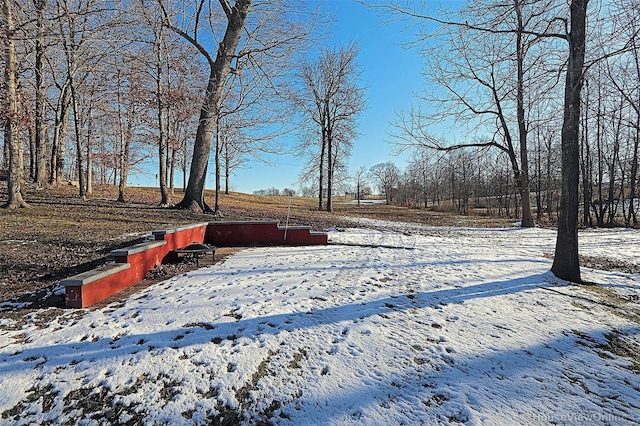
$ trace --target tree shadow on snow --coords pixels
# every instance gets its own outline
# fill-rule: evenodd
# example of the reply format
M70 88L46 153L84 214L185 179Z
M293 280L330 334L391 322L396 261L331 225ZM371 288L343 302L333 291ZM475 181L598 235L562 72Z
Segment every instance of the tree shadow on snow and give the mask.
M583 356L585 343L579 344L580 336L570 333L551 337L541 337L531 345L509 349L489 349L484 353L464 356L426 352L426 359L409 368L395 368L393 374L379 378L376 382L351 383L328 395L305 397L302 405L287 407L289 401L283 400L282 410L291 419L326 422L331 420L331 416L356 420L363 414L360 408L381 409L390 400L401 401L408 411L415 410L418 416L433 415L434 421L448 416L449 421L467 422L474 416L472 409L481 412L517 406L527 422L535 422L536 407L531 398L554 395L549 410L557 409L559 413L586 407L556 406L562 399L561 392L570 392L588 399L587 408L605 410L591 402L598 399L583 385L579 372L565 370L565 361L578 366L580 361L572 358ZM399 311L442 306L536 290L540 288L557 288L566 285L548 272L509 280L480 283L466 287L438 289L337 306L329 306L329 300L317 300L317 307L309 311L267 315L254 318L224 317L216 321L184 324L176 329L145 334L133 334L112 338L89 339L90 331L77 342L62 343L8 352L6 346L0 354L0 364L4 375L35 370L46 372L84 362L113 359L151 351L176 350L195 345L216 344L243 339L256 340L261 336L312 328L317 326L351 322ZM638 402L637 390L628 394L625 389L606 389L618 413L625 408L621 401L632 399L632 405ZM596 373L619 382L625 379L619 373L613 374L615 363L608 365L586 365L585 369L593 368ZM608 331L595 329L591 334L601 336ZM638 328L633 328L624 333L638 333ZM411 342L406 342L407 350L411 351ZM555 377L559 371L567 377Z
M172 348L177 349L192 345L221 342L225 340L233 340L243 337L252 339L264 334L276 334L283 330L292 331L316 326L364 319L372 316L389 314L390 312L441 306L452 303L462 303L469 300L512 294L535 289L539 287L561 287L565 282L559 282L549 273L508 280L484 283L458 288L449 288L388 297L381 299L338 306L320 306L330 301L316 300L318 307L308 311L267 315L254 318L237 318L231 321L228 316L212 322L202 322L194 324L183 324L181 328L145 334L125 334L116 338L101 338L90 342L91 329L85 329L86 335L77 342L63 343L40 347L28 348L11 353L4 351L0 352L0 363L4 372L18 371L42 365L48 368L68 365L83 360L93 361L146 351L150 348ZM193 309L199 308L192 304Z

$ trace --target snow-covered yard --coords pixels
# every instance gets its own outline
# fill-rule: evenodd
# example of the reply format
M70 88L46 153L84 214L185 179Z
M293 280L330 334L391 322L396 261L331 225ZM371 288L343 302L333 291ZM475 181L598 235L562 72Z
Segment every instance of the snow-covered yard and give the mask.
M68 311L51 323L41 325L36 319L25 328L14 331L10 320L0 322L0 422L10 424L65 423L96 424L130 423L169 424L245 423L363 425L412 424L637 424L640 419L639 332L638 323L640 275L584 269L582 278L600 284L597 291L559 281L549 272L555 236L552 230L436 228L362 220L351 229L330 231L330 246L296 248L264 248L244 250L211 267L200 269L147 288L120 303L94 310ZM581 253L588 255L636 261L640 258L640 232L627 230L582 232Z

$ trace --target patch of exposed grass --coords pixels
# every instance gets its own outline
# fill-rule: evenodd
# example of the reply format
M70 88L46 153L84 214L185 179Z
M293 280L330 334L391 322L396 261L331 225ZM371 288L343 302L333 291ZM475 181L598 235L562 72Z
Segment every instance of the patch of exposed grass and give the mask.
M31 404L40 403L43 412L48 412L52 407L59 392L54 390L54 385L50 383L43 386L34 386L27 391L28 393L24 400L17 404L13 407L3 412L0 416L3 419L12 419L17 420L28 407Z
M613 289L594 284L590 284L583 287L593 294L608 307L611 313L624 319L640 324L640 306L636 303L620 295Z
M301 361L305 358L306 358L307 354L306 350L303 348L293 354L293 358L290 362L288 366L290 368L294 369L298 369L302 368L300 365L300 361Z
M607 344L597 346L599 351L606 351L610 353L624 358L630 361L630 366L629 368L637 374L640 374L640 346L626 338L626 336L622 333L614 331L614 332L606 334Z

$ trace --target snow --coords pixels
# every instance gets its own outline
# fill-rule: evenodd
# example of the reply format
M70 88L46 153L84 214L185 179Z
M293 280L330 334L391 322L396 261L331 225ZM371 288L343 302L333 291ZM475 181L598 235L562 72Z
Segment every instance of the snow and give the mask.
M640 419L640 382L630 360L606 350L607 337L615 336L631 348L640 348L638 323L631 320L639 305L628 302L616 308L598 302L598 293L558 280L549 272L556 234L550 229L508 229L439 228L359 219L353 229L331 230L329 246L259 248L240 251L221 263L155 284L114 305L92 310L68 310L48 324L33 321L16 331L11 320L0 321L0 421L16 424L74 423L90 425L132 421L141 416L147 424L205 424L216 416L237 417L244 423L349 425L426 424L512 425L518 424L636 424ZM629 230L599 230L580 233L581 254L629 260L639 259L640 232ZM638 294L640 275L583 269L584 278L625 297Z

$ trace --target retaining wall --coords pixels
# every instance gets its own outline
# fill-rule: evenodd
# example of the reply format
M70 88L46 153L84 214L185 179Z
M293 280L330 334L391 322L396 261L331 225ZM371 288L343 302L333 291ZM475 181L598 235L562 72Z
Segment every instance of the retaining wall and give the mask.
M66 306L73 308L82 308L90 306L116 293L141 281L147 273L159 265L177 257L175 251L195 242L214 245L220 247L239 247L293 245L327 245L327 233L311 232L310 227L281 227L277 221L247 221L245 222L218 222L191 224L170 229L152 232L152 240L110 252L114 262L69 278L62 280L61 284L65 286Z
M208 224L205 240L208 244L213 244L217 246L240 247L291 245L322 245L327 244L327 233L312 232L309 227L301 226L292 226L284 227L280 226L278 221L251 221L249 222L213 222Z

